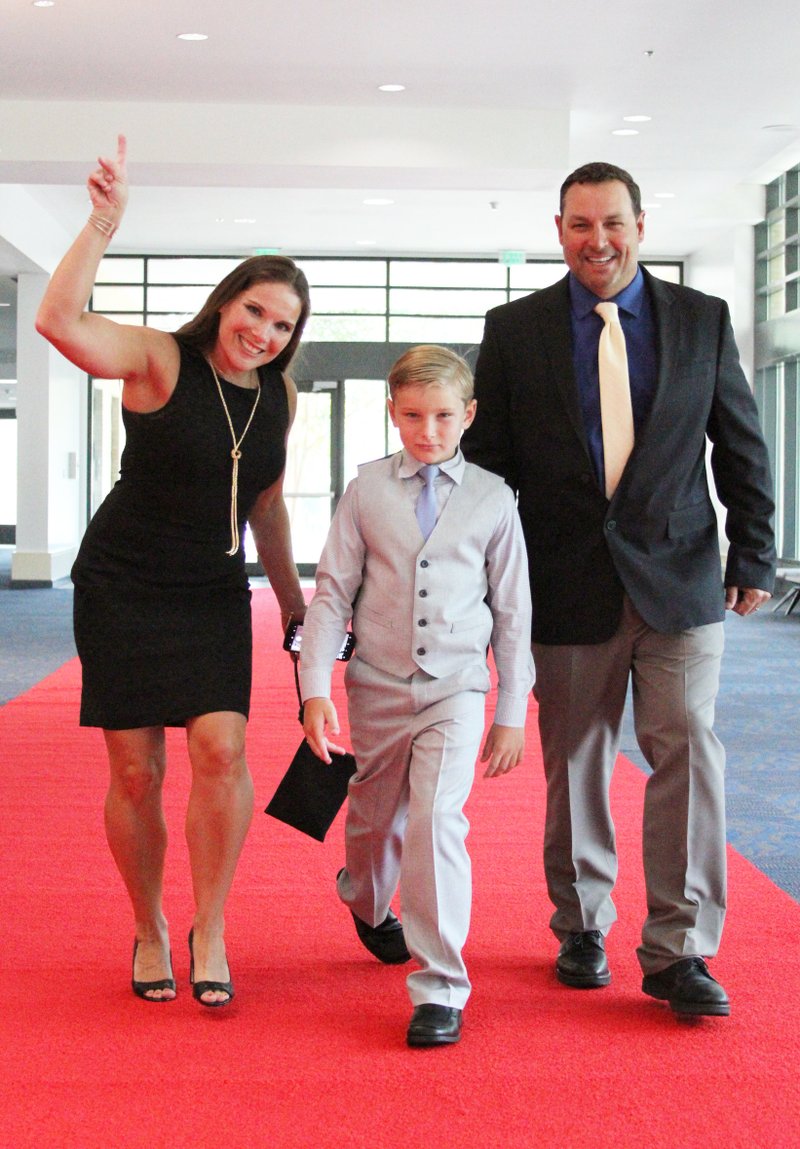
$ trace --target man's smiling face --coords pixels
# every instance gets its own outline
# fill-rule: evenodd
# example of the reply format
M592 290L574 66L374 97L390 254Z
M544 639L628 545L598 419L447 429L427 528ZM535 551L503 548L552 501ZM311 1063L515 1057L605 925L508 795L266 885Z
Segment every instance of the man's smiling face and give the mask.
M569 187L564 198L563 214L556 216L556 223L567 266L582 284L601 299L611 299L626 287L635 277L638 266L639 245L644 237L644 212L635 217L628 188L620 180L611 180L596 184L576 183Z

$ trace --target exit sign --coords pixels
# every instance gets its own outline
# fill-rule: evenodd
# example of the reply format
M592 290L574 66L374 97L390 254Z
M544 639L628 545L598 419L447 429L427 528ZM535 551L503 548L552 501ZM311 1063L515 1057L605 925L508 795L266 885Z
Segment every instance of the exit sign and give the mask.
M526 262L526 253L522 251L502 251L499 256L499 263L507 266L523 264Z

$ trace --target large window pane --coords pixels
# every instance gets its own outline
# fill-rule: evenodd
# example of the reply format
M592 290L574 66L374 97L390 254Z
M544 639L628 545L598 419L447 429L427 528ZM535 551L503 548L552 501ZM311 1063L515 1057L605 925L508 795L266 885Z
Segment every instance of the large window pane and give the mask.
M219 282L243 261L239 258L180 258L166 259L150 258L148 262L148 278L150 283L165 284L199 284L213 286Z
M784 241L786 237L786 223L785 214L782 213L781 216L768 223L768 246L771 247Z
M533 262L520 265L512 265L509 269L509 279L510 287L517 290L524 289L528 292L546 287L559 280L565 275L567 270L562 260L548 262Z
M678 264L652 264L642 261L649 271L656 277L665 281L678 284L682 283L682 265Z
M785 268L784 251L782 250L768 260L768 285L779 284L785 277Z
M95 286L92 298L94 312L108 312L131 311L141 312L144 307L144 286Z
M429 289L401 289L393 288L390 292L390 310L393 314L428 315L440 316L455 315L484 315L486 311L506 300L505 291L475 290L454 291Z
M386 294L384 289L376 287L369 288L355 287L315 287L311 294L312 307L315 313L363 314L384 314L386 307Z
M210 292L208 284L198 286L150 286L148 292L148 310L154 312L178 312L196 314L204 304Z
M785 314L785 292L782 287L779 290L771 292L767 297L767 319L773 319L779 317Z
M316 496L286 496L286 503L290 521L294 561L299 565L316 565L327 535L331 516L331 504L330 497Z
M390 265L390 281L393 287L401 286L422 287L443 287L506 288L506 268L497 262L481 261L439 261L391 260Z
M417 343L421 342L444 343L479 343L483 332L483 316L472 318L442 317L444 318L406 317L390 318L390 341Z
M312 313L304 332L303 341L318 341L341 342L349 341L370 342L386 342L386 323L383 316L319 316Z
M301 392L298 396L297 412L289 438L284 486L287 493L307 495L325 494L330 498L331 482L330 431L331 423L331 394L327 391L315 392Z
M0 524L4 526L15 526L17 519L17 418L0 418Z
M389 446L389 437L393 445L397 435L386 436L388 429L395 433L395 428L391 425L386 408L386 385L384 380L347 380L345 386L345 427L343 451L344 482L345 486L356 474L358 464L384 455L395 448Z
M330 285L353 286L357 285L370 286L386 284L386 260L310 260L300 259L296 261L304 272L311 287Z
M195 312L188 312L184 313L154 314L148 315L147 325L161 331L174 332L194 317Z
M106 257L101 262L95 279L95 283L142 283L144 279L145 260L140 257Z
M295 421L289 437L284 487L290 520L294 558L297 563L316 563L326 536L331 514L331 426L332 394L327 391L299 393Z

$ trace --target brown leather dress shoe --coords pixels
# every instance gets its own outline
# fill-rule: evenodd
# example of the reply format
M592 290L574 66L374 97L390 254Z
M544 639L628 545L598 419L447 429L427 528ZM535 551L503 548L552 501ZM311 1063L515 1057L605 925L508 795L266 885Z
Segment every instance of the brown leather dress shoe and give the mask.
M730 1003L724 988L712 977L703 958L699 956L692 956L677 961L655 974L644 976L642 984L643 992L656 999L668 1001L671 1009L678 1015L695 1016L728 1016L730 1012Z
M434 1004L421 1004L414 1009L407 1033L407 1045L414 1047L428 1047L456 1043L460 1040L462 1021L462 1009Z
M556 962L556 976L561 983L574 988L598 988L610 984L611 977L605 952L603 935L599 930L571 932L560 947Z

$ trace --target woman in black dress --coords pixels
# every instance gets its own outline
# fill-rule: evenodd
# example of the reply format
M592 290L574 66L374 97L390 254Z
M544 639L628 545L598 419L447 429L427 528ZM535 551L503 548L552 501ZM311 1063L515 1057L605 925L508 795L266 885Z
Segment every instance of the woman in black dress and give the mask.
M306 278L291 260L273 256L247 259L214 289L198 316L174 335L150 328L120 325L86 310L100 261L127 204L126 143L121 136L116 159L102 159L88 181L93 214L51 278L37 317L37 330L74 364L96 378L121 378L126 441L119 480L89 525L74 566L76 643L82 664L81 724L103 728L111 768L104 816L109 844L131 899L135 920L132 984L135 994L153 1003L176 997L168 928L162 904L166 831L162 805L166 726L185 726L192 774L186 829L196 909L189 938L193 994L204 1006L225 1006L234 996L224 942L224 907L253 810L253 786L244 755L250 697L251 657L250 597L240 536L247 521L286 624L291 616L302 618L305 605L291 549L289 522L282 491L287 435L296 409L296 388L285 371L298 345L310 309Z

